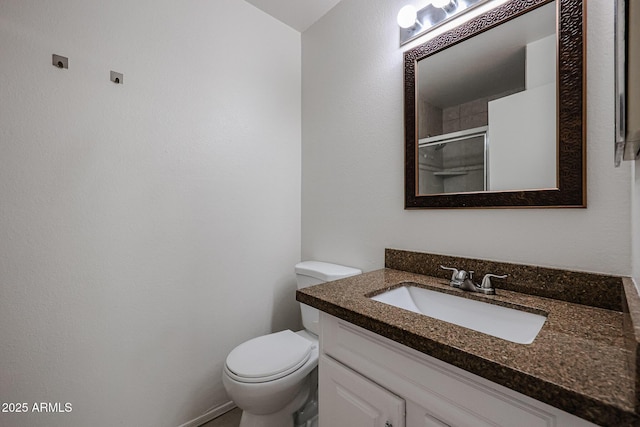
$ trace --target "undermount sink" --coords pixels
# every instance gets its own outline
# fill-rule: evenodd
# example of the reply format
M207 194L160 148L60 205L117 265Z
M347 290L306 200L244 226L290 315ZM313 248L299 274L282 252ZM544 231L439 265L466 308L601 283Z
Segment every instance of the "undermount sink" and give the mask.
M418 313L460 326L520 344L530 344L535 339L546 320L546 316L452 295L415 286L405 285L371 297L373 300Z

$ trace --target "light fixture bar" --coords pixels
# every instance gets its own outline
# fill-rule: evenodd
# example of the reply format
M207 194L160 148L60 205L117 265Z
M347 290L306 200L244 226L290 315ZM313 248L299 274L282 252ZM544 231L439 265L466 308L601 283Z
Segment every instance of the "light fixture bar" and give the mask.
M400 44L401 46L434 29L441 25L490 0L440 0L432 2L440 6L436 6L431 2L423 8L417 11L415 24L407 28L400 27Z

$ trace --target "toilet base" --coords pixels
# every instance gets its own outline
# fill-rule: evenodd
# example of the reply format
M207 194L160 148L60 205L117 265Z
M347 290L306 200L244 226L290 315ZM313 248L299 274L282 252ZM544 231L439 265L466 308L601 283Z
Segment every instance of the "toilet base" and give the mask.
M273 426L290 427L294 427L292 414L282 413L282 412L274 414L264 415L257 415L248 413L244 410L238 427L269 427Z
M294 427L294 413L303 406L309 397L311 390L310 378L307 376L301 389L293 400L285 407L279 411L269 414L256 414L250 413L244 410L240 421L239 427Z

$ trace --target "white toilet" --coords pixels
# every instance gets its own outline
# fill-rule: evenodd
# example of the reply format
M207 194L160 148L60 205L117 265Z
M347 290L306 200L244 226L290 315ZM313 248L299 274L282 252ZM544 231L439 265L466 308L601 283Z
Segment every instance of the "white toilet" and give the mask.
M241 344L231 351L226 360L223 375L223 383L228 394L238 407L243 410L240 427L311 427L317 425L317 382L318 348L318 310L301 303L303 325L305 329L297 332L286 330L252 339ZM334 264L315 261L306 261L297 264L295 268L298 289L359 274L361 270Z

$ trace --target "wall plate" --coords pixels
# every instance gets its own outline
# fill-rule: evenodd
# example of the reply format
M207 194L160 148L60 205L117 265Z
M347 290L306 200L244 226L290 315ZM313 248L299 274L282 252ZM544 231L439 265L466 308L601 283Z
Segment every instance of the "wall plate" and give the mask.
M110 80L115 83L118 84L123 84L123 75L124 74L113 71L110 71Z
M64 69L68 69L68 58L60 55L54 54L52 56L52 65L56 66L56 67Z

